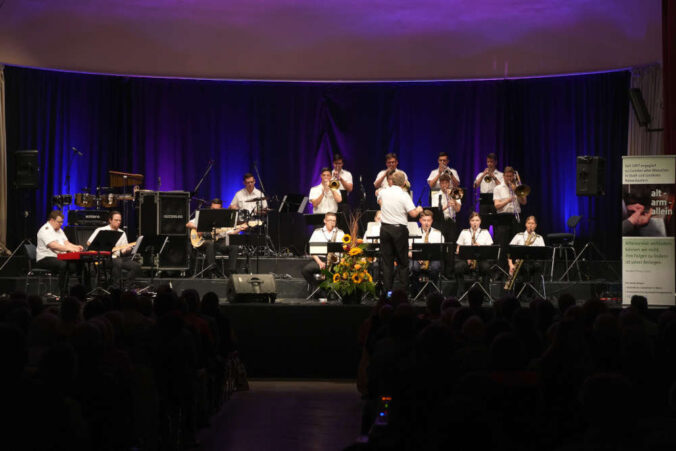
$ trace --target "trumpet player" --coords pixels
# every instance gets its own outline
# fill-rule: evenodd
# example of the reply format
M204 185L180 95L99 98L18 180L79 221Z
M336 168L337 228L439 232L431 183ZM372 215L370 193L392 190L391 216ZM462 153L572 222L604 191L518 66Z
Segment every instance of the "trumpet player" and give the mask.
M343 158L341 154L335 153L333 159L333 169L331 177L331 180L335 180L339 182L339 189L344 190L348 193L351 193L353 189L353 178L351 173L343 168L344 163Z
M507 246L511 237L520 230L520 220L521 206L526 204L527 200L526 196L518 196L516 192L517 185L515 177L515 171L512 167L508 166L504 168L504 182L497 186L493 192L493 203L498 215L503 214L495 228L495 236L497 244L501 246L501 251L500 264L502 268L506 268L506 256Z
M333 212L327 212L324 218L324 227L315 229L310 238L309 243L316 243L341 242L343 238L344 232L336 227L337 221L337 215ZM328 256L324 258L319 258L321 256L313 255L312 260L303 267L301 271L304 278L313 289L319 284L319 278L315 276L321 273L321 271L327 267L327 260Z
M321 183L318 185L311 188L309 198L313 207L313 213L324 213L331 212L336 213L338 210L338 205L342 200L341 194L337 186L334 188L330 187L331 181L332 171L327 167L321 169Z
M431 189L440 189L440 176L447 173L450 177L452 186L457 188L460 184L460 182L458 174L456 170L449 167L449 155L445 152L440 152L438 158L438 168L432 170L427 180L428 183Z
M493 244L493 241L488 230L481 228L481 218L478 212L475 211L470 214L469 220L470 228L462 230L457 240L456 254L458 254L460 246L489 246ZM457 295L460 296L464 293L464 275L472 268L478 271L482 279L482 282L485 286L489 281L489 277L490 261L484 261L462 260L456 259L454 269L457 288Z
M496 169L497 157L495 153L489 153L486 158L486 168L476 176L474 183L474 189L479 189L480 193L479 212L482 217L482 222L487 225L486 215L495 214L495 208L493 204L493 192L496 187L504 183L504 178L503 173Z
M385 157L386 168L382 170L378 173L374 182L374 186L376 190L376 197L379 189L388 187L387 179L388 175L392 170L396 170L402 173L406 183L408 180L406 173L400 169L398 169L398 165L399 161L396 153L388 153Z

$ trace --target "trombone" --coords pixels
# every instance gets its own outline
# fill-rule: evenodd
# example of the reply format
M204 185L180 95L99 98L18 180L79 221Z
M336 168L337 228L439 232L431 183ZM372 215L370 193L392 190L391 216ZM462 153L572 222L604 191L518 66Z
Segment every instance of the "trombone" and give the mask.
M524 198L528 196L531 192L531 188L529 186L522 183L519 173L515 169L514 174L515 172L515 178L516 186L514 190L514 194L518 197Z

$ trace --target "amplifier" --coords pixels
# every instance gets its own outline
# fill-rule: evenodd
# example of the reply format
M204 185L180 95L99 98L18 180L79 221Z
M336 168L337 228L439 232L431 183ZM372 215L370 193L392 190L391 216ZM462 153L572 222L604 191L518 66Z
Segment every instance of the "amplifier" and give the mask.
M158 192L146 191L144 192L139 192L139 228L140 234L145 236L164 235L175 236L186 235L186 229L185 225L189 219L189 211L190 193L182 191Z
M68 224L72 226L93 226L98 227L107 225L109 212L101 210L69 210L68 215Z
M232 274L228 283L227 295L229 302L251 302L274 303L277 294L276 289L276 283L272 274Z

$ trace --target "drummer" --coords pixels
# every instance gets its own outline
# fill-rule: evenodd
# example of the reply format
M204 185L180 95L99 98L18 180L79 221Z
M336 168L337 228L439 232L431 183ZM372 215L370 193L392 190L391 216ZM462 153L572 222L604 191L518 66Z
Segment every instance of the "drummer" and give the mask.
M251 214L255 213L260 214L264 213L268 207L267 202L262 192L255 187L256 181L254 175L250 173L245 173L243 177L244 188L238 191L233 198L229 207L231 209L246 210Z

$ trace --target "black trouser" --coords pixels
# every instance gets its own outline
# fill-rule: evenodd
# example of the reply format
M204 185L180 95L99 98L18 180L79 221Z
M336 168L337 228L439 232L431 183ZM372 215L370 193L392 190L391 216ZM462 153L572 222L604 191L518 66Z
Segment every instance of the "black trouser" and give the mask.
M382 260L383 287L386 292L393 290L394 276L394 262L397 261L397 269L399 284L398 288L408 290L409 271L408 244L408 230L406 226L400 225L383 224L381 225L380 238L380 245Z
M496 210L494 205L492 193L483 193L480 195L479 206L479 212L481 219L482 223L481 224L483 228L488 229L492 224L495 213L496 215Z
M122 271L123 269L128 271L127 278L127 283L131 283L135 282L137 276L140 275L141 269L141 265L133 260L130 256L124 257L112 258L112 267L111 271L112 281L112 285L116 287L122 287Z
M68 295L68 278L69 274L74 274L80 277L82 265L75 261L71 261L59 260L55 257L46 257L36 262L35 266L38 268L47 269L53 274L58 274L59 293L62 297Z
M495 226L495 243L500 246L500 254L499 265L506 271L508 271L507 258L507 253L509 244L514 235L519 232L519 225L516 220L515 216L505 216L504 215L498 219L503 220ZM511 218L508 223L504 219L505 217Z
M416 279L420 276L421 272L426 271L430 278L434 280L438 278L441 268L441 262L435 260L430 262L428 270L423 270L418 260L412 260L410 263L411 276Z
M226 245L224 240L212 241L214 240L208 240L199 248L206 254L206 261L207 265L216 268L216 253L228 256L228 263L225 276L236 273L237 263L237 257L239 249L239 246L231 245L230 246Z
M514 288L515 293L517 293L521 290L521 286L526 282L530 282L533 286L538 287L540 282L538 279L542 272L542 265L537 261L529 260L524 262L519 271L517 275L517 280L515 281Z
M457 236L456 221L450 218L445 218L442 231L445 243L455 243ZM444 260L444 273L446 277L450 277L453 272L454 267L455 251L456 246L453 245L447 248Z
M456 293L459 298L465 291L464 275L468 273L470 270L469 266L466 260L458 259L455 263L454 269L457 287ZM477 270L481 278L481 283L489 292L489 280L490 282L489 274L489 270L491 266L491 261L477 261Z
M314 289L321 281L315 278L315 274L319 274L321 271L319 266L314 259L309 262L302 268L301 272L303 276L308 283Z

